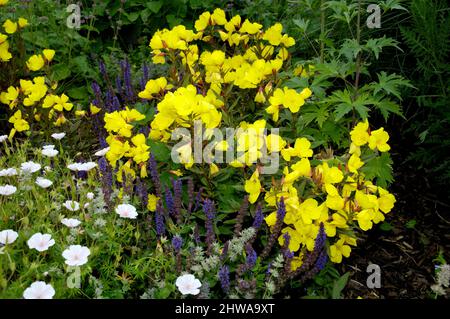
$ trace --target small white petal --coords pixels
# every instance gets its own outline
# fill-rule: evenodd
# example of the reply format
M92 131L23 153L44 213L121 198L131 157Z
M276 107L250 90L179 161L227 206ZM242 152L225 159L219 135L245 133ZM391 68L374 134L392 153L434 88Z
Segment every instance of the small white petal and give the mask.
M51 135L55 140L59 140L63 139L66 135L66 133L55 133Z
M0 232L0 244L2 244L4 245L13 243L18 237L18 233L10 229L8 229Z

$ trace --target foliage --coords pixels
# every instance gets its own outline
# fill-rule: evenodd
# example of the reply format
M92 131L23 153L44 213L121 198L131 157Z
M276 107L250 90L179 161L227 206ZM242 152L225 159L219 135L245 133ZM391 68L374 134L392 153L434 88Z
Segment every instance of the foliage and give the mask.
M262 7L267 1L239 1L217 10L215 2L187 1L83 1L87 21L79 31L62 28L55 35L47 36L65 18L63 5L47 1L29 6L30 20L10 36L1 38L1 66L15 78L1 77L1 98L11 123L10 136L0 136L1 152L6 155L0 158L0 275L0 295L15 298L32 294L34 281L51 283L46 292L56 291L56 297L123 298L185 298L189 293L200 298L268 298L286 295L340 298L350 274L340 275L333 266L348 257L363 232L382 222L397 200L386 189L393 180L389 135L384 128L369 124L369 118L377 113L386 120L393 114L401 116L402 88L413 86L401 76L384 71L372 72L370 66L386 48L398 48L398 42L389 37L370 37L362 32L362 2L332 1L276 1L270 10ZM310 24L321 26L316 40L300 41L283 31L294 28L305 35ZM285 10L303 4L305 9L285 29L278 19L288 19ZM53 241L44 249L32 239L40 233L50 234ZM398 1L384 1L383 10L402 9ZM47 4L51 9L47 20L38 19ZM82 102L76 107L62 91L67 89L68 95ZM68 38L74 41L68 48L59 49ZM231 160L219 161L224 153L233 155ZM26 139L17 132L37 133ZM197 160L196 151L211 155ZM87 57L95 46L101 54ZM26 82L32 70L35 82ZM6 16L17 21L13 10ZM26 54L33 49L35 54L30 60ZM116 45L129 52L127 58ZM169 28L157 21L163 17ZM55 135L56 128L68 134ZM200 143L191 138L201 134ZM103 36L113 28L112 37ZM191 280L189 285L183 287L183 280ZM341 34L333 36L334 26ZM77 117L64 116L72 111ZM151 50L151 62L145 58Z
M401 31L405 44L411 49L410 54L414 68L410 75L420 93L414 97L417 108L412 109L409 115L410 124L407 130L412 131L417 141L417 149L411 153L409 159L417 163L419 167L429 169L440 183L446 184L450 177L448 150L450 143L447 132L450 118L449 107L449 77L450 67L448 63L448 57L450 50L450 19L447 6L445 1L439 1L431 2L419 0L413 0L410 5L410 20L402 26Z

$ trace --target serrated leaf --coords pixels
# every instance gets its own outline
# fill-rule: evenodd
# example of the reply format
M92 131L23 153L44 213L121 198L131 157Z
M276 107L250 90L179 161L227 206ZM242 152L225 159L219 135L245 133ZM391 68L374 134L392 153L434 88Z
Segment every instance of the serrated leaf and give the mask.
M373 89L374 95L380 92L384 92L390 95L393 95L402 101L399 89L403 86L406 87L415 88L411 84L409 80L407 80L400 76L394 73L389 75L383 71L377 74L378 78L378 82L374 82L370 84Z
M381 52L384 47L394 47L402 51L398 46L398 42L395 40L391 38L386 38L388 37L384 36L381 38L372 38L368 40L367 41L364 46L365 51L372 52L375 56L377 60L379 57L379 53Z
M385 120L386 122L391 112L392 113L396 114L404 118L400 105L388 99L383 99L379 101L376 101L375 106L379 109Z
M389 153L385 152L379 156L371 159L365 163L361 170L365 175L367 179L372 180L376 178L376 184L382 187L386 188L389 184L393 182L394 179L392 173L392 166L393 162L390 157Z

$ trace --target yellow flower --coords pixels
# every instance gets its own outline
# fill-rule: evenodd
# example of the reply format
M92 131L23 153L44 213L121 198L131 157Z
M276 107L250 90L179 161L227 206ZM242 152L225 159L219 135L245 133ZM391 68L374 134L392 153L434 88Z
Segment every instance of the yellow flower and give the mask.
M198 31L204 31L206 28L210 23L211 14L209 12L205 12L200 15L198 20L195 21L195 29Z
M154 79L149 80L146 84L144 91L141 92L137 95L141 98L146 99L152 99L154 95L155 95L163 91L167 88L168 89L172 88L172 85L168 85L167 82L166 78L162 77L159 78L154 80Z
M222 9L216 8L211 16L211 20L213 23L213 25L225 25L227 22L226 18L225 13Z
M219 172L219 168L216 164L212 163L210 165L210 174L211 176Z
M387 191L384 189L380 187L378 187L379 193L378 203L379 207L380 210L385 213L389 213L392 209L393 208L396 201L395 196L391 194Z
M34 55L30 57L26 63L27 66L29 70L33 71L37 71L43 68L45 63L44 59L43 59L42 55Z
M347 164L349 171L353 173L357 173L358 169L364 165L364 162L362 161L361 160L357 154L353 154L349 159Z
M54 103L53 108L57 111L61 112L64 110L69 111L73 108L73 104L68 102L69 101L69 97L67 95L63 94L60 97L56 96L54 96L53 100L55 104Z
M350 133L352 142L356 146L361 146L366 144L369 140L369 132L368 134L369 124L367 120L365 122L361 122L356 125Z
M275 152L279 152L286 146L286 142L281 136L273 134L269 134L271 135L266 136L266 142L267 148L270 153Z
M277 212L272 212L272 213L265 217L266 224L270 227L274 226L276 224L277 218Z
M18 19L18 24L20 28L23 28L27 26L28 24L28 20L26 19L21 17L21 18Z
M343 179L344 177L342 171L337 167L329 167L327 161L322 164L317 166L316 169L318 173L322 175L322 181L324 185L329 184L333 184L340 183Z
M349 257L351 252L351 248L350 246L345 244L344 239L339 239L334 245L330 246L330 260L335 263L340 263L342 262L342 258L343 256L348 258Z
M239 30L240 34L241 33L255 34L259 32L262 27L262 25L258 23L252 23L247 19L246 19Z
M372 221L374 217L374 213L373 210L365 209L357 213L356 218L358 222L359 227L364 231L366 231L372 228L373 224Z
M281 42L282 38L282 31L283 27L281 23L276 23L276 24L267 29L264 34L263 39L263 40L267 40L272 45L278 46Z
M245 185L244 187L246 192L250 194L249 198L249 202L251 203L255 203L259 196L261 192L261 184L259 178L259 174L258 170L255 170L255 171L250 178L250 179L245 181Z
M30 129L30 127L27 121L22 118L22 112L19 110L15 112L14 115L9 118L9 123L11 123L14 125L14 129L18 132L20 132L25 131Z
M291 166L292 172L287 174L285 174L284 181L285 184L291 184L299 178L303 176L305 177L309 177L311 173L311 168L310 161L306 158L302 158L301 160Z
M149 194L148 197L148 202L147 209L152 212L155 212L156 210L157 203L159 199L160 198L153 194Z
M47 62L51 62L52 61L55 54L55 51L50 49L44 49L43 52L43 54Z
M304 202L300 204L299 210L299 214L302 218L303 222L306 224L311 224L313 220L317 219L319 218L321 214L321 210L319 207L318 203L315 199L309 198L304 201Z
M102 109L98 107L91 103L90 105L90 109L91 115L95 115L99 113L101 110Z
M0 0L0 6L6 5L9 1L10 0Z
M4 104L9 104L10 109L13 109L17 104L18 103L19 89L12 86L10 86L7 91L4 95L3 98L9 102Z
M386 143L389 139L389 137L388 133L384 131L384 127L379 129L371 132L369 139L369 148L373 150L376 148L381 152L386 152L390 150L390 146Z
M297 138L296 140L293 148L289 147L281 151L282 156L286 161L290 161L292 156L293 157L297 157L306 158L312 157L313 153L311 149L311 144L308 139L307 139L303 137L301 138Z
M18 25L17 23L12 21L9 19L8 19L4 22L3 26L5 30L6 33L10 34L14 34L17 30Z
M12 57L12 55L9 51L9 44L7 40L6 42L7 36L0 33L0 60L1 62L5 62L9 61Z
M284 234L287 233L289 234L289 245L288 249L292 252L297 252L300 248L301 243L302 241L301 234L298 233L298 231L290 227L285 227L287 228L282 229L282 234L279 236L278 241L281 247L282 246L283 246L285 242L285 238Z
M128 141L123 142L118 138L114 136L109 136L106 140L107 142L110 147L110 149L106 155L107 160L110 162L111 166L115 167L118 160L120 160L130 149L130 145Z
M135 136L131 139L132 144L133 142L134 147L130 149L130 151L126 154L125 155L129 157L132 157L134 161L138 164L148 161L150 157L149 148L150 148L146 143L146 138L144 134L140 133Z

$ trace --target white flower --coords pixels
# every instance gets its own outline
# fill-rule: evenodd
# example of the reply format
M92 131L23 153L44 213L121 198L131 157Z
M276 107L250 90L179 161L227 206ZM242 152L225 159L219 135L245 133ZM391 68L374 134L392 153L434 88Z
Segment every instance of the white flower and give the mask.
M86 198L89 200L93 200L95 196L94 193L90 192L86 194Z
M51 135L55 140L59 140L63 139L66 135L66 133L55 133Z
M0 244L2 244L4 245L13 243L17 238L18 237L18 233L12 230L8 229L9 230L4 230L0 232Z
M37 163L35 163L31 161L20 164L22 165L21 166L21 170L24 174L25 173L31 174L36 172L40 170L41 169L41 165Z
M136 218L138 214L135 207L131 205L127 204L121 204L115 210L118 215L123 218L136 219Z
M8 177L17 175L18 173L16 169L14 168L9 168L1 170L0 171L0 177L3 177L8 176Z
M30 249L35 249L39 251L40 252L48 250L49 248L55 244L55 241L52 239L50 234L35 233L27 242L27 246L28 245Z
M83 246L77 245L70 245L69 248L63 251L62 256L66 259L65 263L70 266L80 266L86 264L88 260L88 256L90 255L90 251L89 248Z
M88 162L84 163L76 163L70 164L66 167L73 171L89 171L97 166L97 164L93 162Z
M179 276L176 281L176 287L177 285L179 291L184 295L190 294L195 295L199 294L200 292L199 288L202 286L201 282L197 279L196 279L194 275L190 274L184 274L186 275Z
M84 206L85 210L86 209L90 206L90 203L85 203Z
M55 149L55 145L51 144L46 144L48 145L44 145L43 148L44 149Z
M23 294L24 299L52 299L55 294L55 290L54 289L50 284L46 284L46 283L42 281L39 281L32 283L31 286L26 289Z
M61 221L61 223L70 228L73 228L79 226L81 223L82 222L77 219L71 218L63 218Z
M110 148L111 147L107 147L105 148L100 150L95 153L94 155L100 157L104 156L109 152Z
M1 135L0 138L0 143L1 143L7 140L8 136L9 135Z
M52 181L41 177L39 177L37 178L35 183L42 188L46 188L50 187L53 183Z
M71 211L77 211L81 208L80 207L79 203L75 201L68 200L62 205L66 208Z
M41 152L42 155L49 157L54 157L58 155L59 153L59 151L54 149L55 148L49 147L44 147L42 151Z
M9 185L3 185L5 186L0 186L0 195L9 196L13 194L17 191L17 188L15 186Z

